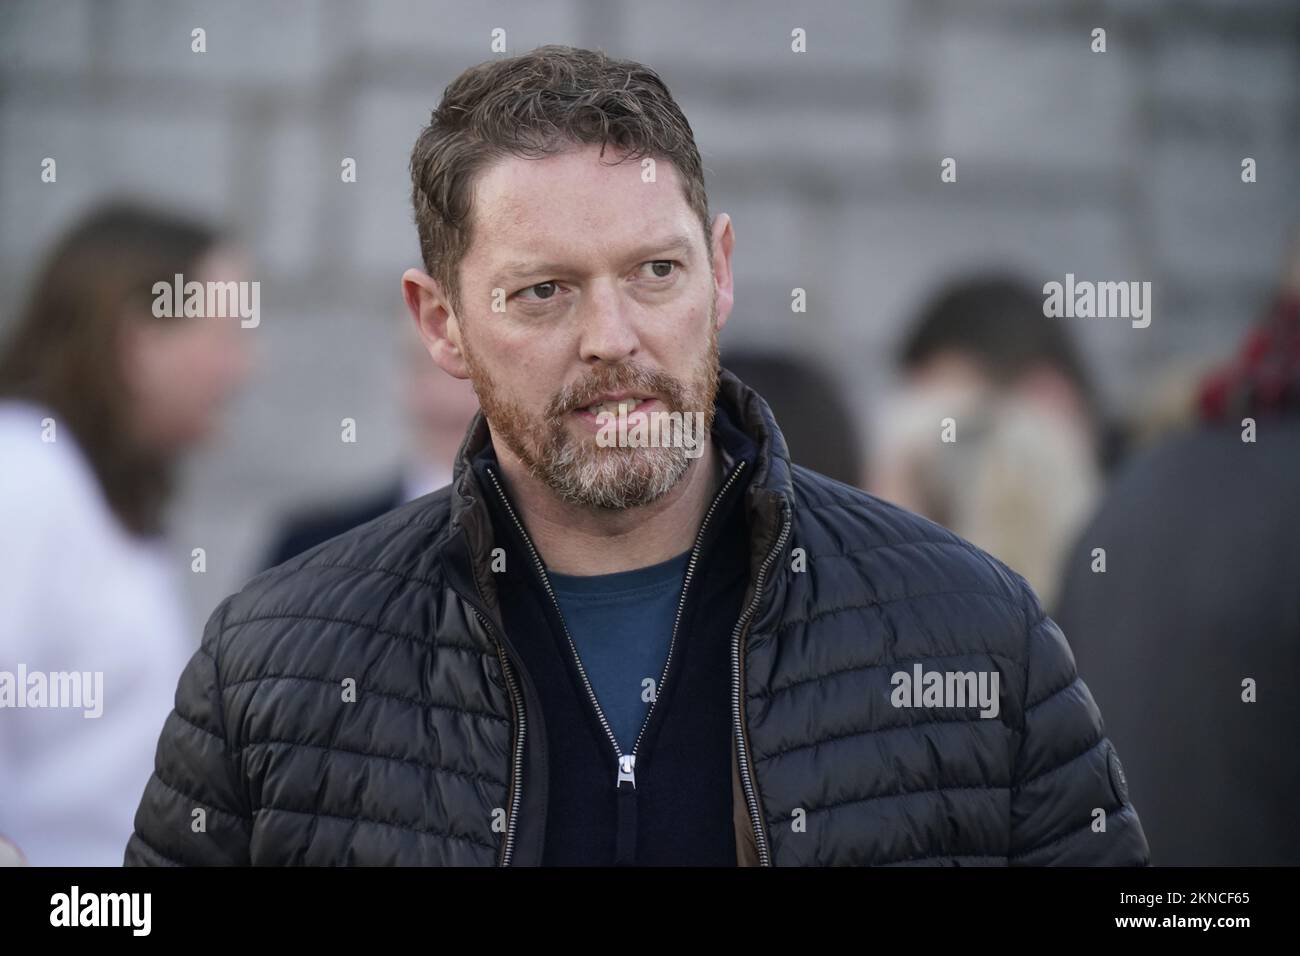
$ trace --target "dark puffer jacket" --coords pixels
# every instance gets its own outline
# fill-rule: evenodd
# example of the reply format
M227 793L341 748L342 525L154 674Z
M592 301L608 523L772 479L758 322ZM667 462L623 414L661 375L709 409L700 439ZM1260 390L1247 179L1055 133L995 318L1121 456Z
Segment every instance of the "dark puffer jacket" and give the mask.
M1020 576L940 526L792 463L767 403L727 372L718 397L760 450L745 502L750 521L750 584L732 637L733 817L739 865L982 864L1147 864L1148 848L1117 757L1063 636ZM506 648L491 571L492 525L469 460L489 438L480 415L472 425L457 461L453 483L257 576L218 606L180 683L125 854L127 865L278 864L532 865L540 861L546 756L529 721L528 690ZM919 664L924 672L983 672L1000 677L997 716L981 718L979 707L895 707L891 677ZM355 681L355 702L343 702L348 679Z

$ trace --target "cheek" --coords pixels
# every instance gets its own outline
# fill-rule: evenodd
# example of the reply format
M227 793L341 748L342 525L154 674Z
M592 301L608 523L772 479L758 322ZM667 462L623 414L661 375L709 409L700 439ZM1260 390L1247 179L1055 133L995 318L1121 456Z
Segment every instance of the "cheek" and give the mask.
M526 411L540 413L571 377L575 379L577 344L570 346L558 329L548 334L516 331L496 337L485 345L487 354L482 347L474 349L474 356L481 372L488 376L499 396L524 407Z
M711 304L711 289L702 288L695 291L672 315L671 321L667 325L667 330L673 339L683 346L697 341L707 341L710 330Z
M652 362L658 364L671 373L680 375L692 371L707 350L711 335L708 306L695 303L680 312L674 320L641 335L645 352Z
M196 326L189 329L175 331L156 351L151 360L153 366L151 386L157 400L170 402L178 414L207 405L222 387L225 376L223 356L226 345L222 337L206 327Z
M168 393L174 390L171 383L177 378L174 346L167 336L150 336L144 339L131 357L129 387L154 414L166 405Z

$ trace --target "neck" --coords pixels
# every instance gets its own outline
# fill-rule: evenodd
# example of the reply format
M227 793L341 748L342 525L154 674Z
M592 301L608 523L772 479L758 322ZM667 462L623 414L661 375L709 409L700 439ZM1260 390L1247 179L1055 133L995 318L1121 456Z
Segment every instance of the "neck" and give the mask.
M594 509L560 500L550 489L530 475L523 463L501 444L495 442L502 475L520 517L547 567L556 573L585 576L632 570L667 561L690 548L723 476L722 462L712 436L708 436L703 454L690 462L684 475L668 493L646 505L620 510Z

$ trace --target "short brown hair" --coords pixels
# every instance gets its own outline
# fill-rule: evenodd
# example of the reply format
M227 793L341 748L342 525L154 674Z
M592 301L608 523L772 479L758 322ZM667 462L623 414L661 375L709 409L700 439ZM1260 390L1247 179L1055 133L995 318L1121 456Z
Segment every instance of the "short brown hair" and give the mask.
M410 164L413 203L424 268L444 289L458 314L461 304L457 269L471 246L472 187L475 177L488 165L507 156L536 159L585 144L613 145L621 154L619 161L650 156L671 161L682 178L687 201L701 222L708 248L709 218L702 164L690 125L661 78L653 70L634 61L610 58L602 52L549 44L517 57L484 62L465 71L448 86L441 102L414 144Z

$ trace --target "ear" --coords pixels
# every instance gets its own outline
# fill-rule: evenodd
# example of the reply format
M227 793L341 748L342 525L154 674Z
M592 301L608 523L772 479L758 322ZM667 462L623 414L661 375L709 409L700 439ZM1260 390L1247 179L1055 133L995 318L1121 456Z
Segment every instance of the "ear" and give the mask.
M732 253L734 245L734 232L730 218L726 213L718 213L714 219L710 237L713 262L713 279L716 297L717 325L719 332L727 321L731 313L734 301L734 291L732 267Z
M458 379L470 379L469 368L465 360L458 320L446 295L437 281L420 269L410 268L402 276L403 298L429 354L441 369Z

